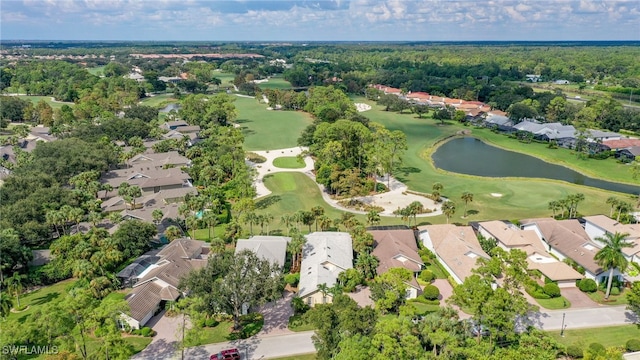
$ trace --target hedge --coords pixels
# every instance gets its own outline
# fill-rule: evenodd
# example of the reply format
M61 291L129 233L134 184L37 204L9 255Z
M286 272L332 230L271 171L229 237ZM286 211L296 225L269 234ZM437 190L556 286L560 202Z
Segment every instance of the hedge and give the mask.
M626 349L630 352L635 352L640 351L640 339L631 339L626 342Z
M566 355L574 359L578 359L583 358L583 350L579 347L575 345L571 345L566 348Z
M419 276L420 280L430 283L431 282L435 279L435 276L432 271L428 270L423 270L420 274Z
M440 294L439 290L436 286L432 285L427 285L423 290L423 297L428 300L437 300Z
M587 292L592 293L596 291L597 291L597 285L595 281L591 279L582 279L578 284L579 289L584 292Z
M555 283L548 283L544 285L543 289L544 293L548 295L552 298L555 298L560 296L561 292L559 286Z

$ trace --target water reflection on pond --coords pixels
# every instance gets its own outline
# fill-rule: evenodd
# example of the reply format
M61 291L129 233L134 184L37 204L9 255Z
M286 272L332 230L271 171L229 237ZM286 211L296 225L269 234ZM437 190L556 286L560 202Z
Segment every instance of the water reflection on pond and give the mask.
M490 177L516 177L543 178L567 181L571 183L589 186L619 192L636 194L640 193L640 186L617 183L591 178L565 167L548 163L534 157L516 152L508 151L492 146L472 137L465 137L450 140L438 148L432 156L435 166L448 171L465 174Z

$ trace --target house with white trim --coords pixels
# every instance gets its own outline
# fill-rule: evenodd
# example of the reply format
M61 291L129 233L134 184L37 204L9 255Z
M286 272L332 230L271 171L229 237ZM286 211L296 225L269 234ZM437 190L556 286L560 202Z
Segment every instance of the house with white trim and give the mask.
M448 271L451 276L458 284L462 284L466 278L472 275L472 271L476 266L478 258L490 259L489 255L483 251L471 226L458 226L450 224L441 224L439 225L433 225L419 226L419 239L427 249L433 252L441 265Z
M590 239L599 244L602 248L605 244L598 240L598 238L603 237L607 234L616 234L614 233L628 234L625 240L634 246L631 247L621 249L627 261L640 262L640 224L622 224L604 215L596 215L592 216L587 216L583 218L585 221L585 230Z
M325 284L329 289L336 284L339 273L353 267L353 256L352 239L349 233L343 232L314 232L305 236L306 242L303 247L300 277L298 295L304 302L310 306L317 304L328 303L332 302L332 294L322 293L318 285Z

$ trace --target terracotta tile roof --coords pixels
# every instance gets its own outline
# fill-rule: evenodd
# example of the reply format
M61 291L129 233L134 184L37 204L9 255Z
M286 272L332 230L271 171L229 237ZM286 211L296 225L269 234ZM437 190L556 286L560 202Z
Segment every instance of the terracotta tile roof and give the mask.
M439 258L452 270L457 277L463 281L472 274L472 270L476 265L477 258L481 257L488 259L489 257L482 249L473 230L470 226L457 226L450 224L442 224L440 225L429 225L417 227L421 234L426 231L434 247L434 251Z
M594 259L595 254L599 251L598 245L591 241L580 223L576 219L558 221L550 218L544 218L540 219L520 220L521 225L535 224L542 235L543 239L549 246L568 258L572 259L578 264L594 275L600 274L603 270Z
M373 230L368 232L374 236L374 251L371 253L379 259L379 265L377 269L377 274L382 274L392 268L404 268L412 272L420 271L424 265L418 253L417 243L414 234L412 230L407 229L405 230Z
M609 148L614 149L622 149L631 147L636 146L640 146L640 139L622 139L618 140L606 140L602 142L605 145L609 146Z

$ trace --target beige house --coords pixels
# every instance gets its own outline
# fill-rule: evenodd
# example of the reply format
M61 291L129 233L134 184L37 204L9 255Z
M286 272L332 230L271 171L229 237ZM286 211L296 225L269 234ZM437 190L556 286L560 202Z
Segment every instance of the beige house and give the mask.
M372 253L379 260L379 264L377 268L377 275L383 274L393 268L403 268L409 270L414 276L410 282L407 282L407 299L415 298L423 291L415 278L422 269L424 265L418 253L418 249L416 239L413 230L409 229L395 229L393 230L371 230L367 231L374 237L374 249Z
M593 216L588 216L584 217L585 223L585 230L590 239L597 243L600 247L605 245L597 239L603 237L607 234L613 234L617 233L629 235L624 239L633 245L632 247L624 248L621 250L628 261L632 261L639 262L640 248L640 224L622 224L613 219L603 215L597 215Z
M468 226L458 226L450 224L442 224L440 225L428 225L418 227L420 240L426 248L432 251L436 256L441 265L446 269L454 280L459 284L463 283L466 278L472 275L472 271L476 266L476 261L480 258L490 259L489 257L482 249L478 241L475 233L472 227Z
M317 304L328 303L332 302L332 295L322 292L320 286L323 284L330 288L336 284L339 273L353 267L353 257L352 240L350 234L343 232L314 232L306 236L306 242L303 249L298 296L310 306Z
M568 265L558 260L547 252L534 231L530 230L523 230L512 224L501 221L488 221L478 223L478 232L489 240L491 238L496 240L499 247L507 251L514 249L520 250L526 253L527 257L527 262L530 269L535 269L551 280L557 282L559 287L575 287L576 280L584 278L583 276Z
M145 263L146 268L138 270L142 272L125 272L126 268L118 274L119 279L128 276L127 282L133 286L133 290L125 298L130 307L130 314L122 314L122 320L132 328L137 329L144 326L149 320L163 308L166 302L175 301L182 295L178 289L179 281L191 271L206 266L209 250L205 242L187 239L176 239L162 249L155 256L158 260L152 264ZM137 269L143 262L134 262Z

